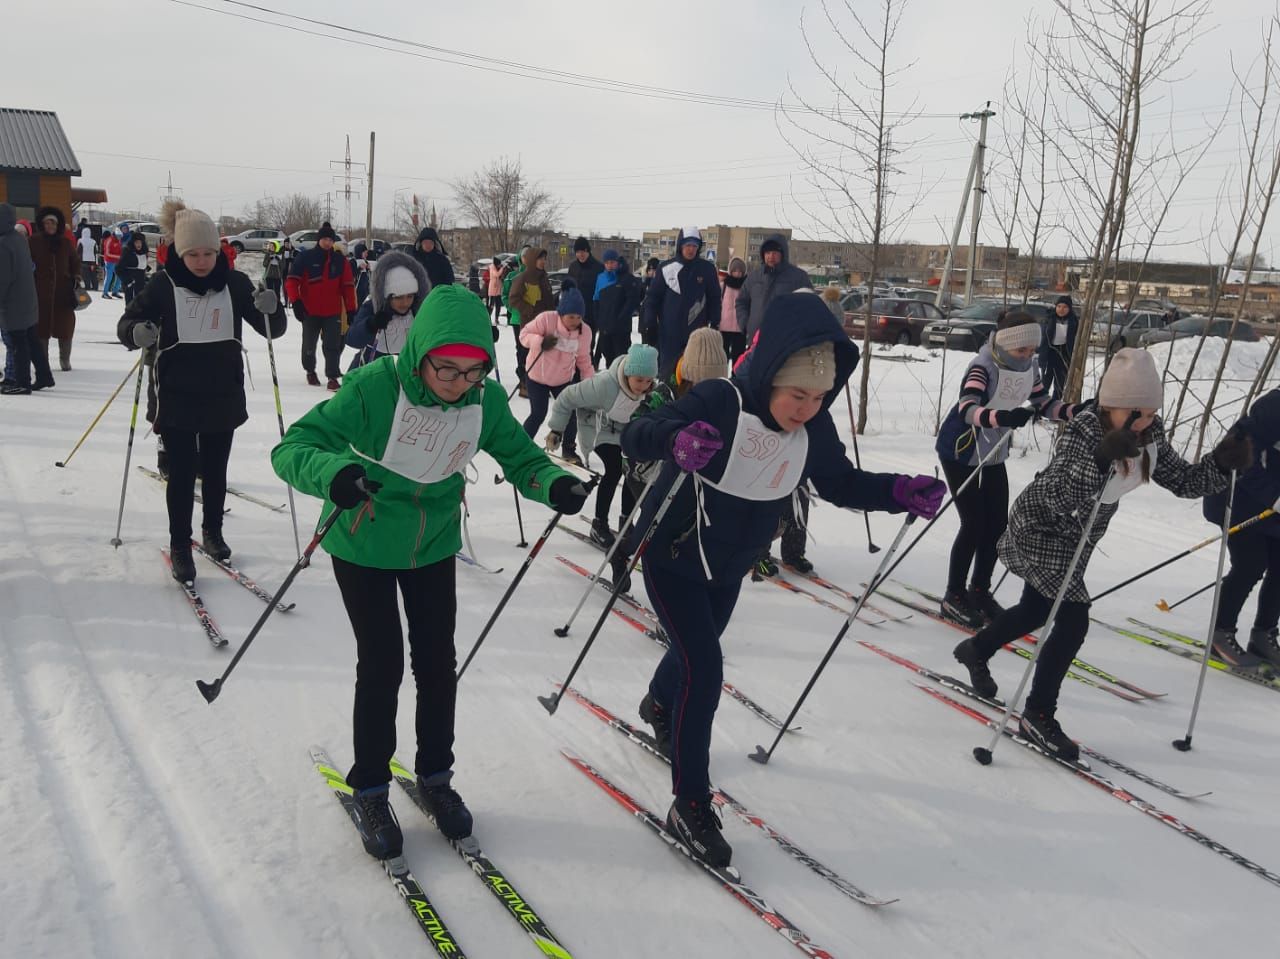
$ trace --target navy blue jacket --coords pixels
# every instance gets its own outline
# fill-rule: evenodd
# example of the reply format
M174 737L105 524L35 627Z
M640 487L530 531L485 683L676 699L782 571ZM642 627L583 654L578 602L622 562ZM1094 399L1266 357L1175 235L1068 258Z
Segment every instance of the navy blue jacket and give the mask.
M824 499L842 507L901 512L891 493L896 474L880 474L858 471L847 457L829 409L858 363L858 351L818 295L800 293L777 296L768 307L752 359L744 374L733 381L742 395L742 409L759 417L768 429L779 429L768 411L772 379L793 352L828 341L835 343L836 379L818 414L805 425L809 446L803 475ZM676 432L695 421L704 420L718 429L726 445L700 473L714 482L724 474L737 428L739 403L732 384L724 379L698 382L683 398L630 422L620 438L624 454L634 460L667 460ZM789 499L762 502L748 501L704 486L703 505L710 523L701 528L702 546L714 584L739 582L773 539ZM647 550L643 560L698 582L707 582L699 555L693 482L691 477L677 494ZM668 460L644 508L637 528L644 530L680 470Z
M1274 389L1255 401L1248 415L1235 428L1245 431L1252 439L1254 446L1254 465L1238 477L1234 496L1231 523L1235 525L1272 507L1280 497L1280 450L1276 444L1280 443L1280 389ZM1203 516L1216 525L1221 525L1229 491L1225 490L1207 497L1203 500ZM1270 536L1280 536L1280 517L1272 517L1258 525Z
M1052 313L1042 326L1042 336L1038 354L1041 371L1049 370L1052 355L1056 353L1064 364L1069 364L1075 348L1079 319L1075 311L1071 309L1066 316L1067 328L1066 341L1064 345L1055 347L1052 343L1055 325L1058 321L1057 313Z
M721 291L718 271L713 263L701 258L702 242L698 240L700 254L691 261L681 260L679 251L684 240L683 231L678 239L676 256L661 265L651 281L644 302L641 326L644 342L655 344L659 351L660 370L669 373L682 353L692 330L706 326L718 328L721 311ZM669 285L664 272L673 265L679 265L678 284L680 289L678 293ZM690 320L690 316L701 300L702 310Z

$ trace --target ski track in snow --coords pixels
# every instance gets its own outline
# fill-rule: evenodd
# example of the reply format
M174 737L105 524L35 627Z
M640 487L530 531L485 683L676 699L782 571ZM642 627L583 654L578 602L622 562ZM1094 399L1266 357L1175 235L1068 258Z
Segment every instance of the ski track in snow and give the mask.
M121 306L97 300L80 315L74 372L58 373L54 391L0 401L0 478L6 489L0 520L0 795L11 815L0 821L0 957L421 955L427 945L305 756L311 742L326 746L341 770L349 762L354 643L324 554L291 588L297 611L273 617L215 705L205 705L192 680L217 676L264 606L200 558L198 584L231 649L212 651L158 557L166 535L163 487L131 469L122 548L111 550L131 392L125 390L65 471L55 468L134 358L108 342ZM819 944L840 956L978 956L1000 941L1037 956L1166 957L1227 950L1262 956L1275 948L1264 918L1278 891L1006 741L987 770L968 755L988 732L910 687L911 673L855 645L861 637L947 673L958 633L917 615L907 622L854 628L767 768L745 758L774 731L727 697L718 708L711 778L808 852L870 892L903 900L874 912L853 904L728 812L724 827L745 880ZM604 593L596 588L567 640L552 635L586 584L552 558L559 552L594 570L600 554L563 534L554 534L459 688L456 783L476 814L478 840L575 956L793 957L795 950L656 840L557 754L573 748L661 816L670 800L668 770L567 699L552 718L533 699L563 676L597 616ZM1196 666L1094 627L1080 655L1169 698L1136 706L1067 682L1060 713L1068 731L1090 745L1181 787L1214 789L1212 798L1188 804L1106 771L1110 778L1272 870L1280 866L1275 692L1210 673L1191 755L1176 754L1167 743L1185 730ZM786 714L843 617L769 585L747 583L725 639L726 678L779 716ZM462 946L471 957L535 955L528 940L394 786L410 865ZM932 405L939 363L891 363L872 356L872 430L860 440L866 469L933 472ZM1147 488L1128 497L1088 571L1095 592L1211 534L1194 503ZM509 488L491 484L494 464L483 456L468 495L478 559L507 571L495 576L460 565L457 647L463 656L521 562ZM574 685L630 722L661 650L650 639L610 617ZM1203 636L1209 594L1168 615L1151 610L1156 598L1176 599L1212 578L1216 553L1208 548L1094 610L1113 623L1131 614ZM230 496L226 528L238 565L272 591L295 559L289 518ZM245 333L260 380L232 453L231 482L273 502L285 499L266 457L277 435L263 340ZM860 517L818 503L809 555L827 577L851 589L873 572ZM956 523L948 515L898 573L913 584L938 590ZM295 323L276 349L287 423L328 394L301 385ZM1008 467L1014 495L1045 461L1053 433L1041 428L1019 437ZM405 681L398 723L400 760L413 764L412 683ZM1002 691L1012 691L1023 663L1007 654L992 661ZM1242 379L1264 346L1237 348L1228 374ZM950 354L944 379L948 406L968 356ZM872 514L873 536L887 547L901 519ZM133 463L154 463L154 442L140 422ZM550 514L525 503L525 536L532 542ZM320 507L299 495L299 528L309 531ZM507 381L514 361L508 332L498 348ZM999 596L1012 603L1021 584L1008 582ZM1208 883L1216 890L1211 911L1200 909ZM1181 343L1169 368L1185 375ZM832 410L847 439L843 403ZM1202 372L1221 355L1207 347Z

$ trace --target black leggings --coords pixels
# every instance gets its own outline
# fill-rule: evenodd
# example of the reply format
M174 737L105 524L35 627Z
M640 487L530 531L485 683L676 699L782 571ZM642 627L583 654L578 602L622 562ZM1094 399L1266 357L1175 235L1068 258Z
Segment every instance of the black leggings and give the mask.
M745 332L729 332L721 331L722 342L729 362L730 370L745 350L746 340Z
M1026 706L1029 711L1053 712L1056 708L1059 689L1088 632L1090 603L1063 600L1047 639L1041 636L1043 647L1040 652ZM1027 583L1017 604L1007 609L988 626L973 637L974 646L986 660L992 657L1001 647L1044 625L1054 600L1043 595Z
M544 421L552 398L557 397L569 384L563 384L553 387L540 383L529 378L525 381L531 411L522 425L530 438L535 437L538 429ZM571 414L567 425L562 433L562 452L565 456L576 452L576 437L577 433L576 414Z
M613 444L607 444L596 447L594 451L604 465L604 471L596 493L595 518L607 524L609 511L612 505L617 486L623 475L623 458L620 446ZM621 500L621 515L619 527L635 506L635 495L630 484L624 482Z
M1223 579L1216 625L1219 629L1235 630L1242 607L1259 580L1263 582L1258 598L1253 629L1265 631L1275 629L1280 621L1280 537L1270 534L1266 528L1243 531L1228 537L1228 550L1231 562L1230 569Z
M1007 472L1003 463L985 466L981 474L954 501L960 520L960 529L951 549L947 587L948 592L961 592L965 590L971 563L973 576L968 580L978 589L989 590L997 556L997 543L1007 527L1009 499ZM976 468L943 459L941 465L953 495Z
M416 688L415 728L417 743L414 770L424 777L453 768L453 748L456 695L454 632L457 608L454 556L416 569L384 570L354 564L334 556L331 563L357 641L357 662L353 714L354 763L346 779L353 788L364 789L390 782L389 763L395 751L398 693L404 670L404 640L396 594L399 590L408 626L410 661Z
M168 460L168 477L166 493L171 547L189 547L192 534L191 521L197 472L201 475L203 512L202 528L209 532L221 532L227 481L227 468L234 435L234 431L198 433L165 429L161 434Z

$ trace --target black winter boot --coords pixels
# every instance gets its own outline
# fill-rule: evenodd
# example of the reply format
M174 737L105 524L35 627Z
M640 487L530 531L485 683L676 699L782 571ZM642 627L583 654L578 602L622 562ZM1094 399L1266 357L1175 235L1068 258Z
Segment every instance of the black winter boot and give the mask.
M939 607L942 616L965 627L976 630L981 629L984 625L983 617L977 609L970 605L968 595L963 591L947 590Z
M983 621L983 625L989 625L997 617L1006 611L1004 607L996 601L988 588L980 588L971 584L967 592L966 597L969 608L977 613Z
M988 666L988 659L983 657L976 647L972 638L962 641L953 650L953 657L968 670L971 687L980 695L992 699L997 696L998 688Z
M666 709L656 702L651 693L646 693L639 706L639 714L643 721L652 727L654 739L659 750L664 756L671 758L672 732L669 714Z
M1274 666L1280 667L1280 644L1277 640L1277 629L1273 628L1268 630L1255 629L1251 631L1247 652L1257 656Z
M1079 747L1064 732L1052 712L1041 711L1028 708L1023 713L1019 723L1021 732L1029 739L1053 755L1071 762L1076 762L1079 757Z
M461 797L451 786L452 771L445 771L426 777L419 775L417 779L418 789L440 832L448 839L459 840L470 837L473 827L473 817Z
M597 517L591 521L591 530L590 537L593 542L607 550L613 545L615 539L615 535L610 529L606 520Z
M711 800L708 796L697 799L676 798L668 812L666 821L668 830L692 850L694 854L714 867L727 867L731 864L732 850L721 834L722 824Z
M806 575L812 572L814 568L814 564L802 555L789 558L785 555L782 558L785 565L802 575Z
M1228 665L1243 669L1255 669L1263 664L1264 660L1259 656L1245 650L1240 647L1236 639L1235 630L1219 628L1214 631L1212 643L1212 651L1214 656Z
M402 854L403 835L389 801L389 784L384 784L353 792L354 806L357 820L356 824L366 851L375 858L381 860L396 858Z
M629 593L631 588L631 579L628 569L631 560L620 548L610 559L612 582L615 587L621 583L619 593Z
M190 545L173 545L170 550L170 561L173 578L180 582L189 584L194 583L196 576L196 570Z
M231 549L223 538L221 530L214 531L202 530L202 545L206 553L219 562L225 562L231 557L232 553Z

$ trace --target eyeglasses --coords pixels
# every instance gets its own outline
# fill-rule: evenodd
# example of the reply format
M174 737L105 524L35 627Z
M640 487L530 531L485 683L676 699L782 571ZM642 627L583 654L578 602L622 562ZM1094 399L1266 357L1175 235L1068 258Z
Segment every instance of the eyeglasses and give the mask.
M454 382L460 377L473 384L478 383L486 377L488 372L488 363L465 370L465 371L452 366L437 366L428 355L426 359L428 364L442 382Z

